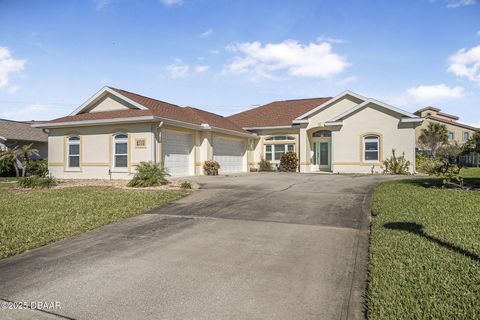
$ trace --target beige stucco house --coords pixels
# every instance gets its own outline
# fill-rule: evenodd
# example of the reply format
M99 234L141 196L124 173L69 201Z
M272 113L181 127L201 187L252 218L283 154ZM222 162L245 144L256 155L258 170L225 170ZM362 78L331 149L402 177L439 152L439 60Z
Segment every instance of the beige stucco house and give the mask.
M178 106L119 89L104 87L68 116L34 126L48 131L48 147L49 170L55 177L64 178L128 179L132 177L138 164L144 161L163 164L171 176L203 175L202 165L207 160L214 160L220 163L220 173L245 172L254 167L263 158L278 164L282 154L288 151L296 152L300 161L299 171L304 172L323 171L345 173L361 173L382 172L383 160L391 156L392 148L411 161L410 171L414 173L415 145L415 128L421 124L422 118L390 105L348 91L332 98L305 99L273 102L229 117L224 117L195 108Z
M465 143L477 131L480 129L460 122L458 121L459 117L442 112L441 109L429 106L416 111L414 114L425 119L423 123L416 128L416 133L417 147L421 149L422 147L421 143L418 140L421 134L422 130L427 127L429 122L435 122L443 124L447 127L448 133L448 138L450 143L455 143L461 145Z

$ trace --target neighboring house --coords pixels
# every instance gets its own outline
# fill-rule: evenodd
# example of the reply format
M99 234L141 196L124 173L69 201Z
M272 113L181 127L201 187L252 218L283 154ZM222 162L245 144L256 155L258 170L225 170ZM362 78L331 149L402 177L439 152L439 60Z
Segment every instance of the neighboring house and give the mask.
M135 167L142 161L161 162L171 176L203 175L202 165L207 159L220 162L220 173L246 172L264 158L277 164L282 154L290 150L298 153L301 172L329 171L333 172L360 173L381 172L384 159L391 156L392 148L411 161L410 171L414 172L415 148L415 129L423 119L405 111L373 99L369 99L348 91L331 98L278 101L228 117L224 117L191 107L182 107L111 87L105 87L68 116L33 126L49 130L49 170L55 176L61 178L106 178L121 179L130 178L135 171Z
M32 148L35 148L39 150L40 157L43 158L47 156L48 151L47 142L49 136L40 129L31 127L37 122L24 122L2 119L0 119L0 150L4 150L7 148L13 148L16 146L21 147L24 145L32 144Z
M414 114L425 119L421 126L417 127L416 132L417 147L421 149L422 147L418 140L422 130L427 127L429 122L435 122L445 124L447 128L448 132L448 138L450 143L456 143L461 145L467 141L475 132L480 129L469 125L458 122L459 117L445 113L441 112L441 109L429 106L416 111Z

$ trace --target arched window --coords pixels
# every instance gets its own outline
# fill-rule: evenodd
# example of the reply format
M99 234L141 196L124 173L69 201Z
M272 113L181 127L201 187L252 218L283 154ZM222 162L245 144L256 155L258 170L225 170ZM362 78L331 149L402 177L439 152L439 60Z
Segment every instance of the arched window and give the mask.
M311 135L314 137L331 137L331 131L329 130L320 130L315 132Z
M116 135L115 135L113 140L114 148L114 160L113 158L115 168L127 168L128 166L128 135L126 134L118 134Z
M68 138L68 168L77 169L81 168L80 167L80 137L78 136L73 136Z
M378 162L380 158L380 137L376 135L368 135L363 138L363 139L364 161L369 162Z
M294 140L296 139L292 136L280 135L276 136L272 136L265 139L267 141L271 141L288 140Z

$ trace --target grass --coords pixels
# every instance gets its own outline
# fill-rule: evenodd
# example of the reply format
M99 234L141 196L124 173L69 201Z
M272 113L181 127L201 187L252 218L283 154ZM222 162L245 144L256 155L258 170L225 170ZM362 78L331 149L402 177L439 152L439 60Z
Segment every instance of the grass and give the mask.
M20 191L12 189L0 188L0 258L11 256L49 243L66 237L84 232L137 214L182 197L185 193L168 191L135 191L111 188L91 187L73 187L60 189L29 191Z
M460 175L465 178L480 178L480 168L462 168Z
M480 191L468 191L440 189L438 179L417 179L382 183L374 192L373 211L377 215L373 217L369 258L369 278L367 296L367 306L369 319L480 319ZM470 181L480 185L480 179Z

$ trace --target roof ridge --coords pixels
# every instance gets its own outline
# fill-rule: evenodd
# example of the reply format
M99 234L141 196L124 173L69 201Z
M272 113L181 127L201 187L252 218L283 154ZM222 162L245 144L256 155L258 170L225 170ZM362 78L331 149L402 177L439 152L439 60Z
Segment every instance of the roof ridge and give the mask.
M167 104L173 106L181 108L184 108L180 106L179 105L168 102L154 98L143 95L137 93L122 89L109 86L107 86L107 87L116 91L120 91L124 92L144 98Z
M297 101L306 100L323 99L332 99L332 97L315 97L313 98L300 98L294 99L280 100L276 100L272 102L268 103L269 104L275 102L282 102Z
M2 118L0 118L0 120L12 122L24 124L30 124L29 121L21 121L8 119ZM37 121L35 120L30 120L33 121Z

